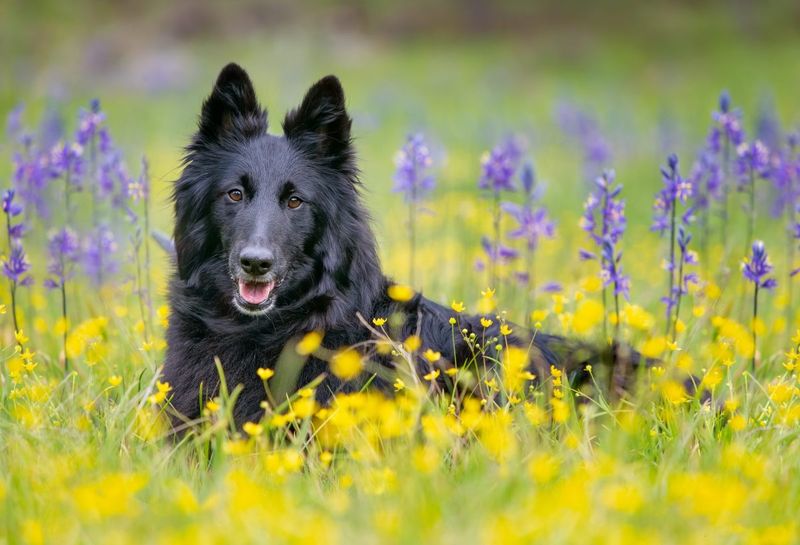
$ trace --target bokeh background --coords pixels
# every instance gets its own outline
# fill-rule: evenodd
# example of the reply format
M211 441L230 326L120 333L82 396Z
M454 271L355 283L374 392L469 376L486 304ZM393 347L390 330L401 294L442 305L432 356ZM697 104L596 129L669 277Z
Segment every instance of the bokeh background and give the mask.
M409 132L423 131L433 147L437 187L427 206L431 213L421 215L418 285L437 299L474 293L482 277L471 272L490 219L477 191L481 154L502 138L515 133L526 140L526 155L548 188L543 198L559 225L559 236L541 249L542 279L576 280L582 273L575 257L582 235L575 227L588 186L580 146L563 130L563 112L574 112L591 119L610 150L609 166L615 167L628 199L631 239L647 237L651 201L661 182L658 167L670 151L678 152L686 172L703 143L720 92L725 88L745 113L746 131L786 129L800 119L797 95L800 79L800 5L793 1L753 2L490 1L372 2L188 2L6 1L0 19L0 113L24 101L26 124L35 125L50 111L62 112L65 132L74 130L76 109L99 97L112 132L133 166L144 153L150 160L155 190L153 224L166 232L171 228L169 185L179 174L181 150L194 128L200 105L220 67L236 60L250 72L262 102L270 110L271 130L279 133L282 118L315 79L332 72L341 78L348 96L368 204L373 214L387 273L406 280L405 212L401 196L391 193L394 154ZM633 265L634 280L647 279L652 268ZM652 302L659 294L635 289L640 302ZM659 244L652 244L652 254L641 263L658 263ZM0 172L5 178L11 165L3 161ZM759 219L762 231L770 225L768 217Z

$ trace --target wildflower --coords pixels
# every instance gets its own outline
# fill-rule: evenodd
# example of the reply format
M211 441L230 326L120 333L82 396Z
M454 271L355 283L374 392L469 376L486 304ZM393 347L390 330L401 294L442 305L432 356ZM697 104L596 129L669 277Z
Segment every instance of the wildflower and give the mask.
M568 102L561 102L556 109L556 119L562 131L569 137L579 144L583 153L584 171L589 181L594 172L608 167L611 156L611 150L594 117L588 112L579 108L575 105Z
M393 300L400 302L405 302L410 300L414 295L414 290L410 287L405 285L397 284L391 284L387 289L387 293L389 297Z
M393 384L394 390L395 392L399 392L405 389L407 387L406 386L403 380L399 378L396 378Z
M355 349L347 348L333 355L330 362L330 368L332 373L339 378L346 381L351 380L359 375L363 369L363 365L361 359L361 355Z
M273 377L275 373L274 369L266 368L261 368L261 367L257 369L257 374L262 381L266 381Z
M508 138L483 155L481 161L482 173L478 184L480 189L488 189L498 193L503 190L514 191L513 178L518 168L522 152L521 142L514 138Z
M385 325L388 319L384 318L380 317L381 318L373 318L372 321L373 324L378 327L381 327Z
M16 330L15 333L15 339L17 343L19 346L23 346L27 344L29 340L28 336L26 336L23 330Z
M421 346L422 342L419 336L415 335L410 335L403 343L405 349L409 352L416 352Z
M440 375L440 371L438 370L433 370L423 376L423 379L427 381L431 382L437 379Z
M321 344L324 335L318 331L311 331L304 335L294 348L299 355L304 356L311 354L317 350Z
M435 363L441 359L441 354L429 348L423 353L423 357L430 363Z
M753 243L751 256L745 258L742 263L742 269L744 277L751 282L758 288L771 289L777 285L777 281L773 278L765 278L773 269L765 249L763 241L757 241Z
M165 400L167 395L172 389L171 385L167 382L157 381L156 386L156 392L152 394L148 397L148 401L152 404L162 404Z
M584 205L584 212L580 224L581 228L586 231L599 250L599 255L586 250L580 250L579 254L582 259L597 259L601 266L600 278L602 279L604 288L613 284L613 292L617 324L619 324L619 310L618 297L621 293L627 300L629 296L630 281L628 276L622 274L621 260L622 252L616 249L626 228L625 209L625 200L617 199L622 189L621 185L614 185L615 175L613 171L607 171L595 181L596 190L590 194ZM599 210L600 224L599 227L594 217Z
M512 329L506 324L502 324L499 330L501 335L506 336L511 335L512 331Z
M490 319L485 317L480 317L480 322L483 328L486 328L490 327L493 323L494 322Z
M122 377L118 375L113 375L108 378L108 382L111 387L115 387L121 384L122 380Z
M96 227L84 240L82 255L84 269L91 281L97 285L102 285L105 279L117 272L118 266L115 256L119 248L114 234L108 226L103 224Z
M252 422L246 422L242 427L243 431L249 436L254 437L261 435L263 432L263 425Z
M465 308L464 303L462 302L458 302L454 301L451 303L451 307L455 312L459 313L464 312Z
M406 143L396 155L395 162L396 167L394 192L403 193L408 206L408 230L410 254L409 264L410 272L409 277L412 284L415 270L416 230L416 213L419 201L434 188L434 179L429 170L433 162L429 149L422 134L408 135Z

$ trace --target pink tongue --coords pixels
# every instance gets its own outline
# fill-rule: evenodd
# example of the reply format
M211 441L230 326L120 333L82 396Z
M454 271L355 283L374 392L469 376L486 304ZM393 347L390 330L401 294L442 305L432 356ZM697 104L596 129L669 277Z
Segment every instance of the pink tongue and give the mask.
M246 302L254 305L258 305L266 301L274 286L274 282L247 282L239 280L239 291L241 296Z

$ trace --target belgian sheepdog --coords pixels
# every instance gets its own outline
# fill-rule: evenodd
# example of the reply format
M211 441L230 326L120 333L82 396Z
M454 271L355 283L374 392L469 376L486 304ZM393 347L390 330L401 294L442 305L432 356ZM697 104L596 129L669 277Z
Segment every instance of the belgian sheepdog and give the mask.
M219 361L227 387L241 386L233 417L238 425L261 417L266 396L257 368L273 368L289 344L311 331L324 333L323 351L357 345L374 368L391 371L393 359L368 348L376 336L368 321L373 317L403 316L394 322L389 334L400 341L415 333L421 340L421 347L441 353L441 362L458 363L475 360L468 334L473 331L482 338L500 337L497 320L485 331L478 316L459 315L456 328L449 322L455 312L418 294L400 303L386 294L393 282L382 274L368 213L361 200L357 166L343 89L336 76L325 77L310 87L300 105L283 119L283 136L268 134L268 112L260 106L248 74L237 64L229 64L221 71L209 97L203 102L198 129L187 148L183 172L174 187L174 239L176 266L168 291L171 305L163 379L172 385L171 409L174 425L188 426L201 415L203 404L220 391ZM342 381L329 371L327 361L312 355L295 364L295 389L315 381L317 400L324 405L338 392L352 392L367 385L390 392L392 382L386 373L363 372L357 379ZM507 341L528 349L531 370L540 374L553 365L580 373L587 356L575 343L539 333L533 336L516 326ZM421 357L415 358L418 375L429 373L434 365ZM493 346L486 346L480 366L499 358ZM442 372L437 386L446 389L449 378Z

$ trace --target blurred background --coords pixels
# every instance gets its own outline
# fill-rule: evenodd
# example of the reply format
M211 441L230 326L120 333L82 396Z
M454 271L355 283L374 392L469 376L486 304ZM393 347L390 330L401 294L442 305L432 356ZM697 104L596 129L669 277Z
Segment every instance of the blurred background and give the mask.
M729 89L735 106L742 108L747 132L790 130L800 121L800 4L792 0L766 2L662 1L646 2L554 0L540 1L438 0L415 4L384 0L351 2L160 1L73 2L6 0L0 10L0 115L24 102L23 122L35 127L52 112L50 123L61 123L66 135L74 130L77 109L99 97L115 138L135 171L142 154L149 158L154 186L153 223L162 230L171 230L170 182L179 176L182 149L194 129L199 108L221 66L234 60L249 70L262 103L269 109L271 132L280 133L280 121L313 81L330 72L339 76L347 93L365 186L387 272L403 281L407 278L403 197L392 192L395 153L410 132L422 131L432 146L436 187L420 216L419 270L415 283L436 299L475 295L483 281L472 265L480 255L480 235L488 230L487 203L477 191L481 154L510 134L525 141L525 155L547 188L542 200L557 221L558 236L541 247L542 279L576 280L588 271L575 259L583 235L576 227L588 186L584 152L569 131L570 118L591 126L607 146L606 166L615 167L628 202L631 238L648 241L652 198L662 183L658 169L670 151L678 152L686 172L703 144L721 91ZM634 263L634 297L647 304L659 296L636 287L636 281L651 278L662 248L656 243L639 245ZM10 177L11 162L0 162L0 181ZM760 218L759 229L770 229L769 218Z

